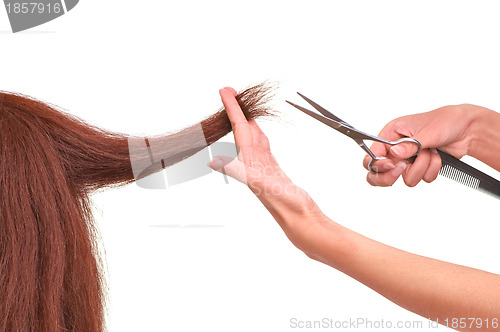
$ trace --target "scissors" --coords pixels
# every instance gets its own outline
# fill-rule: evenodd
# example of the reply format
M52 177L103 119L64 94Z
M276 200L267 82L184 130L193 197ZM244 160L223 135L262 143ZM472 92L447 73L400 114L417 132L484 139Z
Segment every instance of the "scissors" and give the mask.
M382 160L387 158L383 156L376 156L364 142L366 140L383 143L392 146L408 142L416 144L418 146L418 150L415 155L406 160L410 162L411 164L422 149L420 142L413 138L405 137L395 141L387 140L373 135L367 134L355 128L328 111L302 94L297 92L299 96L300 96L316 109L316 110L323 115L320 115L294 103L287 101L286 102L310 116L349 137L355 141L370 157L371 159L368 165L369 172L377 173L372 166L375 161Z

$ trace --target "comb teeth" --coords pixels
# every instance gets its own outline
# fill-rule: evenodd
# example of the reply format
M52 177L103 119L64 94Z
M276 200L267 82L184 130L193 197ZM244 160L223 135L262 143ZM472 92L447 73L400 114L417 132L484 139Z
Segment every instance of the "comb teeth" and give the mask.
M452 166L446 164L441 167L439 174L457 182L467 186L474 189L478 189L480 184L480 180Z

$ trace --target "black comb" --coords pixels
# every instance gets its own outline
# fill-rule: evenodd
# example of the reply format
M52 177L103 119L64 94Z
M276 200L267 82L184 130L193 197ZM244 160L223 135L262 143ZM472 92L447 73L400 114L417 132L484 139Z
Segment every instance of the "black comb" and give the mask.
M463 162L456 158L442 151L437 150L442 160L442 166L439 172L439 174L471 188L481 191L494 197L500 200L500 181L499 181L492 177Z

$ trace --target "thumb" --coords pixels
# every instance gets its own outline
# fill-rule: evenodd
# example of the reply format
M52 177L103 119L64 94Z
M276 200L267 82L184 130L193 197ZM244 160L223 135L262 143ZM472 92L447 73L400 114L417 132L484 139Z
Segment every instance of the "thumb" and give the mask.
M406 159L412 157L418 150L418 146L416 143L406 142L402 142L404 143L397 144L391 147L390 149L390 153L394 156L401 159Z
M242 183L246 184L248 183L247 178L246 171L246 167L244 163L237 159L225 156L216 156L209 162L208 166L214 170L221 173L229 176L233 178Z
M398 158L403 159L407 159L413 156L418 152L419 148L419 144L411 141L407 141L409 142L404 142L393 145L390 149L390 154ZM431 148L434 147L430 145L424 137L420 137L415 136L411 138L419 142L422 150L423 149Z

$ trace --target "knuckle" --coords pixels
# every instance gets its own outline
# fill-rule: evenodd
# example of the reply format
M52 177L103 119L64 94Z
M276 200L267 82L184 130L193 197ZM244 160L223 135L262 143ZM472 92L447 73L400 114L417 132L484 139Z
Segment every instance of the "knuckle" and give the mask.
M386 187L391 186L394 184L395 180L382 175L379 173L373 173L369 172L367 176L367 181L370 185L375 186Z
M233 134L236 136L239 136L240 130L239 126L236 126L233 122L232 127Z
M269 140L266 135L262 134L261 135L261 139L262 145L268 149L270 149L270 144Z
M433 182L434 180L434 179L426 177L423 178L424 182L429 183Z
M371 173L368 173L366 179L369 184L373 186L377 186L376 182L375 182Z
M410 177L404 177L404 181L407 186L410 187L414 187L419 183L421 179L414 178Z
M386 181L384 181L384 186L388 187L389 186L393 186L397 179L386 179Z
M430 183L434 181L435 180L436 180L438 174L437 173L435 173L430 174L426 174L423 179L426 183Z

